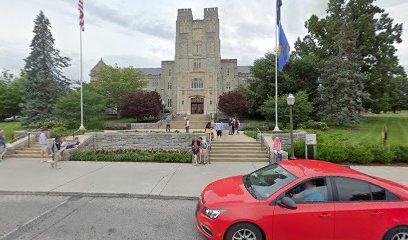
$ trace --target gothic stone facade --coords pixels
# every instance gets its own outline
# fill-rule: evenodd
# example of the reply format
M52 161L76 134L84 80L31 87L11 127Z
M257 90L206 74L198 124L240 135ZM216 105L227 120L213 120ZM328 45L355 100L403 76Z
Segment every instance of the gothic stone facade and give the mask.
M220 46L220 38L218 8L206 8L204 11L204 19L200 20L194 20L191 9L179 9L176 25L176 35L175 58L173 61L162 61L161 68L139 68L140 71L144 73L145 80L148 80L148 86L146 90L155 90L159 92L167 108L178 114L208 114L217 113L217 105L218 99L220 94L236 89L240 84L245 85L251 78L248 66L237 66L237 59L221 59ZM101 60L91 71L95 71L106 64Z

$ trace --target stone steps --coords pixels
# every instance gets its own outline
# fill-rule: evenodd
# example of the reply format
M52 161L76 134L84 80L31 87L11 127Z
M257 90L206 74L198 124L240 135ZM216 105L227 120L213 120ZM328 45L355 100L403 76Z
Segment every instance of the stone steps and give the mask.
M215 162L268 162L268 155L266 151L262 149L261 144L254 141L252 142L239 141L235 142L229 141L227 142L220 141L216 142L212 142L211 151L209 155L210 161Z

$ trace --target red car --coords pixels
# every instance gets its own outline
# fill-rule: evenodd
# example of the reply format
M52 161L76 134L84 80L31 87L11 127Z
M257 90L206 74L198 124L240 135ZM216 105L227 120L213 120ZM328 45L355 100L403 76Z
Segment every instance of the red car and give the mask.
M369 176L346 167L326 162L309 160L293 160L270 165L256 171L248 175L232 177L220 180L208 185L202 193L196 210L197 226L200 232L210 240L297 240L301 239L320 240L408 240L408 188L387 180Z

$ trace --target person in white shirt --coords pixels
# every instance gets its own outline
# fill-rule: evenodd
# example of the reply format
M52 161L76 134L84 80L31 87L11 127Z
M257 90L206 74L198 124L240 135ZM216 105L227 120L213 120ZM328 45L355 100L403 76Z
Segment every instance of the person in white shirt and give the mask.
M43 130L39 137L39 142L41 146L41 154L42 162L46 162L46 159L48 155L48 140L49 134L48 129L43 129Z

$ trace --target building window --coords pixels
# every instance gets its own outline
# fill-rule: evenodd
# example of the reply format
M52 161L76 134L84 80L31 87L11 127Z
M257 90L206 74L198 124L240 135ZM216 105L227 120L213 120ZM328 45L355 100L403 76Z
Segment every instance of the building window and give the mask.
M202 89L203 87L203 81L202 79L194 78L192 81L191 88L194 89Z
M227 68L227 73L228 77L230 74L230 70L231 69Z
M158 84L158 79L154 79L153 82L153 87L158 87L159 83Z
M184 105L184 100L182 100L182 105Z
M168 99L167 102L167 107L171 108L172 106L172 99Z
M212 105L212 100L210 100L210 105Z
M172 89L172 82L168 82L168 89Z
M169 69L169 76L171 76L171 69Z
M229 82L226 83L226 88L229 89L231 89L231 83Z
M194 59L194 69L201 69L201 60L200 59L196 59L195 61Z

